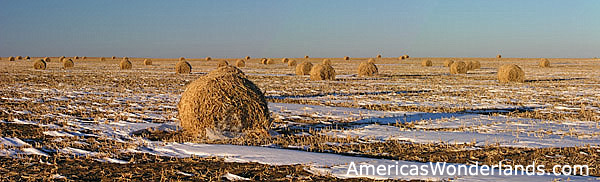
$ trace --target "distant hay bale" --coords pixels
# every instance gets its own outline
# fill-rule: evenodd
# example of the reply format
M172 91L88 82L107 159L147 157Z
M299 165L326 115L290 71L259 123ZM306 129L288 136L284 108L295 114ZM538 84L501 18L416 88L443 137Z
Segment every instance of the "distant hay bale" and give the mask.
M16 59L18 60L22 60L24 58L21 56L17 56Z
M62 62L66 59L68 58L63 57L59 59L59 62Z
M358 71L358 75L361 76L372 76L376 74L378 74L378 70L377 66L373 63L369 62L363 62L359 64Z
M399 55L398 60L402 60L405 59L404 56L400 56Z
M192 68L190 63L186 61L180 61L175 65L175 69L176 73L183 74L187 74L191 73Z
M217 67L222 67L227 66L230 64L225 60L219 60L217 64Z
M501 58L502 57L499 53L496 57L497 58Z
M31 59L30 56L27 56L23 59L30 60Z
M74 56L73 59L75 59L75 60L80 58L78 56Z
M261 64L267 64L267 59L266 58L262 58L261 60Z
M345 55L344 60L350 60L350 57L346 56Z
M425 67L431 67L433 65L431 60L423 60L421 63L422 66Z
M37 70L45 70L46 68L46 63L43 59L39 59L35 61L33 65L33 68Z
M111 59L113 59L113 60L117 58L114 56L112 56Z
M539 63L539 66L543 68L545 68L550 67L550 63L548 59L544 58L543 57Z
M102 61L106 61L106 58L102 57L101 56L99 60Z
M475 60L476 61L468 61L467 66L468 66L468 70L473 70L482 68L481 67L481 66L480 62Z
M245 61L242 59L238 59L236 62L236 66L239 67L245 67Z
M274 60L270 58L268 59L267 59L265 63L268 64L273 64L276 62L272 61Z
M452 60L445 60L444 63L445 68L446 67L450 67L452 63L453 65L454 61Z
M15 57L12 57L12 56L7 59L10 61L15 61Z
M377 58L382 58L382 56L383 55L379 54L378 53Z
M74 67L74 62L70 59L64 59L62 63L63 64L63 68L69 68Z
M187 60L183 57L180 57L179 56L178 61L184 61Z
M51 59L48 57L46 57L42 59L46 62L51 62Z
M318 64L314 66L313 66L311 70L310 71L310 79L314 81L323 80L335 80L335 69L329 64Z
M405 54L404 56L403 54L404 58L404 59L408 59L409 57L409 56Z
M127 57L124 57L120 63L119 62L120 68L121 70L125 70L132 69L132 64Z
M203 138L214 139L218 139L237 138L252 135L252 136L269 137L268 130L271 124L270 114L265 96L258 86L251 81L247 79L243 72L237 68L230 66L226 66L218 68L190 83L182 94L178 106L178 116L182 129L186 133Z
M376 60L375 62L375 59L371 58L369 58L368 62L371 63L375 64Z
M146 65L152 65L153 64L151 59L144 59L143 64Z
M290 60L288 58L282 58L282 63L286 63Z
M211 61L213 59L210 57L206 57L205 60L207 61Z
M61 58L60 56L58 60L61 61L66 58L65 56L61 56Z
M288 66L291 67L298 65L297 64L295 60L291 60L289 61L288 62Z
M498 79L500 83L517 82L524 82L525 75L523 70L518 66L513 64L505 64L507 65L502 65L498 70Z
M324 59L322 63L322 64L326 64L331 65L332 63L330 59Z
M295 73L296 71L296 75L309 75L311 70L313 66L313 64L307 61L306 61L297 65L296 68Z
M246 60L250 60L252 58L250 56L246 56L245 59Z
M450 67L450 73L453 74L466 74L468 70L467 64L465 62L461 61L456 61L452 63Z
M306 59L307 59L310 57L308 56L303 57Z
M83 60L86 60L87 58L88 57L84 56L80 58Z

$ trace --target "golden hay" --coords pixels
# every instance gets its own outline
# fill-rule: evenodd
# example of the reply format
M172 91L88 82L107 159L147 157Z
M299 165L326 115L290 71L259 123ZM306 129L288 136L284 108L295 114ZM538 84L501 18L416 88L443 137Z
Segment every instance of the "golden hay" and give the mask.
M74 62L70 59L64 59L62 63L63 63L63 68L69 68L74 67Z
M24 59L30 60L31 59L30 56L26 56Z
M444 63L445 68L446 67L451 67L449 66L455 62L452 60L445 60Z
M481 67L481 65L479 61L469 61L467 62L468 70L473 70L482 68Z
M187 74L191 73L191 70L192 68L189 62L185 61L180 61L175 65L175 69L176 73L183 74Z
M379 54L378 53L377 58L382 58L382 56L383 55Z
M217 64L217 68L218 67L228 66L230 64L225 60L219 60Z
M296 66L296 64L297 64L295 60L292 60L288 61L288 66L291 67Z
M264 93L237 68L230 66L223 66L199 78L188 85L182 95L178 105L178 117L182 128L185 133L203 138L216 139L236 138L250 136L269 137L268 131L271 124L270 114Z
M236 66L239 67L245 67L245 61L242 59L238 59L236 62Z
M361 76L372 76L378 73L378 69L376 65L374 63L368 62L363 62L359 64L358 71L358 75Z
M350 57L346 56L342 59L346 60L350 60Z
M252 58L250 56L246 56L245 59L248 60Z
M500 83L517 82L524 82L524 78L525 76L524 72L519 66L512 64L505 64L507 65L502 65L498 70L498 79Z
M288 58L282 58L282 63L286 63L290 60Z
M550 63L548 59L544 58L543 57L539 63L539 66L543 68L545 68L550 67Z
M132 69L132 64L127 57L124 57L120 63L119 63L121 71L122 70Z
M153 64L151 59L144 59L143 64L146 65L152 65Z
M465 62L461 61L456 61L452 63L450 67L450 73L453 74L466 74L468 70L467 64Z
M17 56L16 59L18 60L22 60L23 59L22 56Z
M332 64L331 60L327 59L324 59L322 62L322 64L327 64L331 65Z
M318 64L314 66L313 66L310 71L310 79L314 81L323 80L335 80L335 69L329 64Z
M177 61L183 61L187 60L183 57L181 57L177 59L179 60Z
M306 61L297 65L296 68L295 73L296 71L296 75L309 75L311 70L313 66L313 64L307 61Z
M371 58L369 58L368 62L371 63L375 64L375 59Z
M34 62L33 67L34 69L39 70L45 70L46 68L46 62L42 59L38 59L38 60Z
M51 62L51 59L48 57L46 57L42 59L46 62Z
M432 66L432 61L430 60L423 60L421 64L423 67L428 67Z
M497 58L501 58L502 57L499 53L496 57Z
M206 57L205 60L207 61L211 61L213 59L210 57Z
M15 61L15 57L12 57L12 56L7 59L10 61Z

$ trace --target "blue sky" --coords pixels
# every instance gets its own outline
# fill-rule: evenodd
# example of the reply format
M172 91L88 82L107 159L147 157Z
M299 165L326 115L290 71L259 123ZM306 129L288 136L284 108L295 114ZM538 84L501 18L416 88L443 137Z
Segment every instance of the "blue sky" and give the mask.
M371 57L378 54L391 57L408 54L414 57L490 57L500 53L505 57L600 57L600 0L572 0L568 1L548 0L527 1L509 0L456 0L452 1L350 0L161 0L0 0L0 56L119 56L142 57L242 57L248 55L254 57L300 57L307 55L314 57Z

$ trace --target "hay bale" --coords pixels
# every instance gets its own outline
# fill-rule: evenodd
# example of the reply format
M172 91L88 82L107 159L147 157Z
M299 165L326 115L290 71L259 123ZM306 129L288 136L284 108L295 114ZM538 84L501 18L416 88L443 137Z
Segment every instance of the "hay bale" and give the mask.
M423 60L421 64L423 67L431 67L432 65L432 61L430 60Z
M468 70L473 70L482 68L481 67L481 65L479 61L468 61L467 66L468 64Z
M359 64L358 71L358 75L361 76L372 76L378 73L378 69L376 65L374 63L368 62L363 62Z
M16 59L18 60L22 60L24 58L21 56L17 56Z
M505 64L507 65L502 65L498 70L498 79L500 83L517 82L524 82L524 78L525 76L524 72L519 66L512 64Z
M75 60L80 58L78 56L74 56L73 59L75 59Z
M327 59L324 59L322 63L322 64L326 64L331 65L332 64L331 60Z
M219 60L217 64L217 67L221 67L228 66L229 65L227 61L225 60Z
M350 57L346 56L342 59L346 60L350 60Z
M207 61L211 61L213 59L210 57L206 57L205 60Z
M31 59L30 56L27 56L23 59L30 60Z
M70 59L64 59L62 63L63 63L63 68L69 68L74 67L74 62Z
M66 58L65 56L61 56L60 58L59 56L59 61L61 61Z
M307 59L310 57L308 56L303 57L306 59Z
M461 61L455 61L457 62L453 62L450 67L450 73L453 74L466 74L468 70L467 64L465 62Z
M405 55L402 56L406 58L404 59L408 59L409 57L409 56L405 54Z
M272 61L274 60L270 58L266 60L265 63L266 64L273 64L276 62Z
M48 57L46 57L42 59L46 62L51 62L51 59Z
M187 60L183 57L180 57L179 56L178 61L184 61Z
M382 58L382 56L383 55L379 54L378 53L377 58Z
M199 78L188 85L182 95L178 105L178 117L182 128L185 133L203 138L216 139L237 138L252 135L252 136L269 137L268 130L272 122L266 99L262 91L237 68L230 66L224 66L212 71L206 75Z
M119 62L120 68L121 70L125 70L132 69L132 64L127 57L124 57L120 63Z
M375 59L371 58L369 58L368 63L372 63L375 64Z
M102 57L101 56L99 60L102 61L106 61L106 58Z
M246 60L250 60L252 58L250 56L246 56L245 59Z
M282 63L286 63L290 60L288 58L282 58Z
M550 67L550 63L548 59L544 58L543 57L539 63L539 66L543 68L545 68Z
M88 57L84 56L80 58L83 60L86 60L87 58Z
M499 53L496 57L497 58L501 58L502 57Z
M45 70L46 68L46 63L43 59L39 59L35 61L33 65L33 68L37 70Z
M445 60L444 63L445 68L446 67L450 67L452 63L453 65L454 61L452 60Z
M12 56L7 59L10 61L15 61L15 57Z
M112 56L111 59L113 59L113 60L117 58L114 56Z
M242 59L238 59L236 62L236 66L239 67L245 67L245 61Z
M175 65L175 69L176 73L183 74L187 74L191 73L191 70L192 68L190 63L186 61L180 61Z
M310 71L310 79L314 81L323 80L335 80L335 69L329 64L318 64L314 66L313 66L311 70Z
M291 67L298 65L296 64L298 63L294 60L290 60L289 62L288 60L288 66Z
M404 56L400 56L399 55L398 60L402 60L405 59Z
M153 64L151 59L144 59L143 64L146 65L152 65Z
M313 66L313 64L307 61L306 61L302 63L297 65L296 68L295 73L296 71L296 75L309 75L311 70Z

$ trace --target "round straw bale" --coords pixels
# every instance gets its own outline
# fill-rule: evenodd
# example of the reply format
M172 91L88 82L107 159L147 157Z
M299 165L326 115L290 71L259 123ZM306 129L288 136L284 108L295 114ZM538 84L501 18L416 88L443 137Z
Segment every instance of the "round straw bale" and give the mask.
M121 71L122 70L132 69L132 64L127 57L124 57L120 63L119 63Z
M322 80L335 80L335 69L329 64L318 64L314 66L313 66L310 72L310 79L315 81Z
M345 55L344 60L350 60L350 57L346 56Z
M307 55L303 58L308 59L310 57Z
M495 57L497 58L501 58L502 57L501 54L499 54Z
M239 67L245 67L245 61L242 59L238 59L236 62L236 66Z
M267 59L266 58L262 58L261 60L261 64L267 64Z
M69 68L74 67L74 62L70 59L64 59L62 63L63 63L63 68Z
M152 65L153 64L151 59L144 59L143 63L145 64L143 65Z
M378 53L377 58L382 58L382 56L383 55L379 54Z
M188 85L182 95L178 105L178 117L184 132L193 135L210 139L219 139L236 138L250 136L269 137L268 130L271 124L270 115L266 99L262 91L237 68L230 66L223 66L199 78Z
M461 61L456 61L452 63L450 67L450 73L453 74L466 74L468 70L467 64L465 62Z
M117 58L114 56L112 56L111 59L113 59L113 60Z
M250 56L246 56L245 59L248 60L252 58Z
M187 60L183 57L180 57L179 56L178 61L184 61Z
M34 69L39 70L45 70L46 68L46 62L42 59L38 59L38 60L34 62L33 67Z
M80 58L83 60L86 60L87 58L88 57L84 56Z
M296 66L296 75L309 75L311 70L313 66L313 64L307 61L301 63Z
M444 63L445 68L446 67L451 67L449 66L455 62L452 60L445 60Z
M78 56L74 56L73 59L79 59L79 57Z
M290 60L288 58L282 58L282 63L286 63Z
M12 56L7 59L10 61L15 61L15 57Z
M358 71L358 75L361 76L372 76L378 73L378 69L376 65L374 63L368 62L363 62L359 64Z
M268 64L273 64L276 62L272 61L274 60L270 58L268 59L267 59L265 63Z
M332 63L330 59L324 59L322 63L323 64L327 64L331 65Z
M296 64L298 63L294 60L290 60L289 62L288 60L288 66L291 67L298 65Z
M525 78L524 72L520 67L514 64L505 64L507 65L502 65L498 70L498 79L500 83L515 82L524 82L524 76Z
M468 62L468 66L469 70L471 70L480 69L481 67L481 65L479 61L473 60Z
M102 61L106 61L106 58L104 57L100 57L100 59L98 60Z
M205 60L207 61L211 61L213 59L210 57L206 57Z
M22 60L24 58L21 56L17 56L16 59L18 60Z
M61 58L60 56L58 60L61 61L66 58L65 56L61 56Z
M30 56L26 56L24 59L30 60L31 59Z
M432 61L430 60L423 60L421 64L423 67L428 67L432 66Z
M48 57L46 57L42 59L46 62L51 62L51 59Z
M406 58L404 59L407 59L409 58L409 56L405 54L406 55L402 55Z
M176 73L183 74L187 74L191 73L191 70L192 68L189 62L185 61L180 61L175 65L175 69Z
M229 65L227 61L225 60L219 60L217 64L217 68L218 67L228 66Z
M550 67L550 63L548 59L544 58L543 57L539 63L539 66L543 68Z

